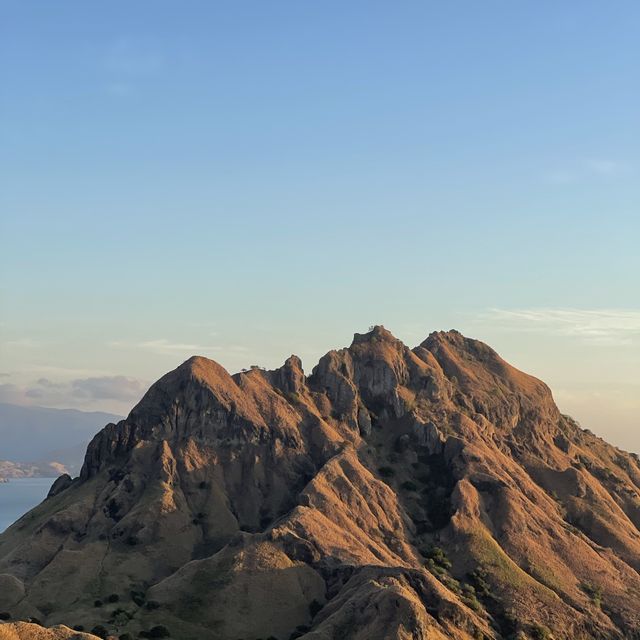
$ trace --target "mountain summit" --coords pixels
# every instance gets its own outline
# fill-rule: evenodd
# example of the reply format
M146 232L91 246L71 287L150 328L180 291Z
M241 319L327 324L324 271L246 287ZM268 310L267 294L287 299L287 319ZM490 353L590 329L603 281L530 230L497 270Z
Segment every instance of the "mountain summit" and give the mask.
M106 426L89 444L80 478L58 478L47 499L0 536L0 609L19 619L37 618L49 624L81 625L99 635L128 633L185 640L330 639L640 639L640 468L638 457L610 446L559 412L546 384L513 368L488 346L454 331L434 333L412 350L381 326L355 335L351 346L325 354L308 377L296 355L272 372L257 368L234 375L207 358L193 357L155 383L126 419Z

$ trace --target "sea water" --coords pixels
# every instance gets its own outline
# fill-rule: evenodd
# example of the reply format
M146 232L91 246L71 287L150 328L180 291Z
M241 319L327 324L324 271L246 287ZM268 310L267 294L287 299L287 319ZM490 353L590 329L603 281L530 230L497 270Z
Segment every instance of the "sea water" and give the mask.
M46 496L55 478L25 478L23 479L11 479L5 483L0 483L0 533L8 527L28 511L42 501Z

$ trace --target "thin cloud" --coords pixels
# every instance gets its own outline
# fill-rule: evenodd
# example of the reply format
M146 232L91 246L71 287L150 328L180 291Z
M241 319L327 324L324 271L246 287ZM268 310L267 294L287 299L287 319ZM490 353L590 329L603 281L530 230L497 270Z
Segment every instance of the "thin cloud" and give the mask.
M39 379L50 379L51 376L56 377L60 377L64 379L85 377L107 375L113 375L113 373L108 371L97 369L92 369L72 368L37 363L32 365L26 365L21 371L40 376Z
M618 174L625 173L627 169L626 165L609 159L599 158L592 158L584 160L585 167L592 173L604 176L610 176Z
M132 95L134 92L134 88L131 83L119 82L113 82L105 85L104 89L107 94L120 98Z
M146 390L147 385L136 379L123 376L104 376L99 377L80 379L72 381L71 386L72 392L75 397L79 398L95 400L116 400L121 401L138 400Z
M162 68L164 60L162 55L152 43L144 39L127 37L122 37L112 43L106 53L104 63L105 69L114 76L136 77L154 75Z
M12 383L0 384L0 402L19 404L21 404L26 394L26 390Z
M18 348L35 349L40 347L40 344L36 341L30 338L24 337L26 338L21 338L4 342L4 347L14 348Z
M491 309L483 315L483 320L489 320L511 330L531 331L573 337L592 344L612 346L633 344L640 341L640 311L623 309L597 309L532 308L511 310L503 309Z
M47 378L39 378L36 382L36 384L42 387L51 389L60 388L64 387L65 383L54 382Z
M102 90L108 95L116 99L123 99L136 93L140 87L160 74L165 64L164 57L157 45L148 39L137 37L121 37L114 41L107 47L102 60Z
M173 343L166 339L157 339L159 340L154 340L142 342L137 345L140 349L161 353L192 352L202 350L210 350L215 349L215 347L189 343L181 343L179 342Z
M205 345L196 343L178 342L174 342L163 338L133 343L122 341L113 341L109 343L109 346L117 348L141 350L160 355L193 354L212 352L246 353L247 349L240 345Z
M57 382L43 377L33 382L19 385L10 383L0 384L0 402L5 402L23 405L37 405L63 407L83 406L94 405L103 401L111 401L129 406L140 399L148 387L148 383L138 379L122 376L101 376L95 377L77 378L69 381Z
M629 165L610 158L600 157L591 157L589 158L583 158L562 168L558 168L548 173L547 177L550 182L557 184L568 184L581 182L594 179L609 179L614 177L628 175L633 170Z

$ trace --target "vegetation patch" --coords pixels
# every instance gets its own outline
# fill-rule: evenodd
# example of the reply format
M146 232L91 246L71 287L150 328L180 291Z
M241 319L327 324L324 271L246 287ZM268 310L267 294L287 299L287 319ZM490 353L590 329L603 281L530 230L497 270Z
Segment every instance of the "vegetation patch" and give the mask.
M550 640L552 637L550 630L546 627L538 624L533 624L530 630L530 633L532 640Z
M97 625L92 628L91 633L96 636L103 639L104 640L108 637L109 633L107 629L102 625Z
M602 604L602 588L589 582L585 582L580 584L580 588L590 597L593 603L596 607L600 608Z
M157 625L146 631L140 631L139 637L153 639L158 639L170 637L170 633L168 629L163 625Z

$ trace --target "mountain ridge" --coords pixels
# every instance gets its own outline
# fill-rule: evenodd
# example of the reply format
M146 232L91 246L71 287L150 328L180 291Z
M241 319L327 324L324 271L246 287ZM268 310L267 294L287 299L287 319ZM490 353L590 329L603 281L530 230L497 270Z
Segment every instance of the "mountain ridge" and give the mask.
M33 616L54 623L101 624L115 632L139 632L160 621L178 638L366 638L640 638L640 495L639 458L606 444L560 413L546 384L510 366L492 348L454 332L435 332L412 350L381 326L355 336L349 347L328 352L306 377L296 355L276 370L253 369L231 375L215 362L195 355L153 385L126 419L106 426L89 444L80 478L64 480L46 501L0 536L0 606L21 617ZM112 594L121 605L104 607ZM70 575L63 591L53 588Z
M52 477L65 472L77 475L81 466L87 444L98 428L106 422L120 417L113 414L102 412L88 412L75 409L59 409L36 406L25 406L2 402L0 406L0 439L2 446L0 453L0 477L11 478L38 477Z

